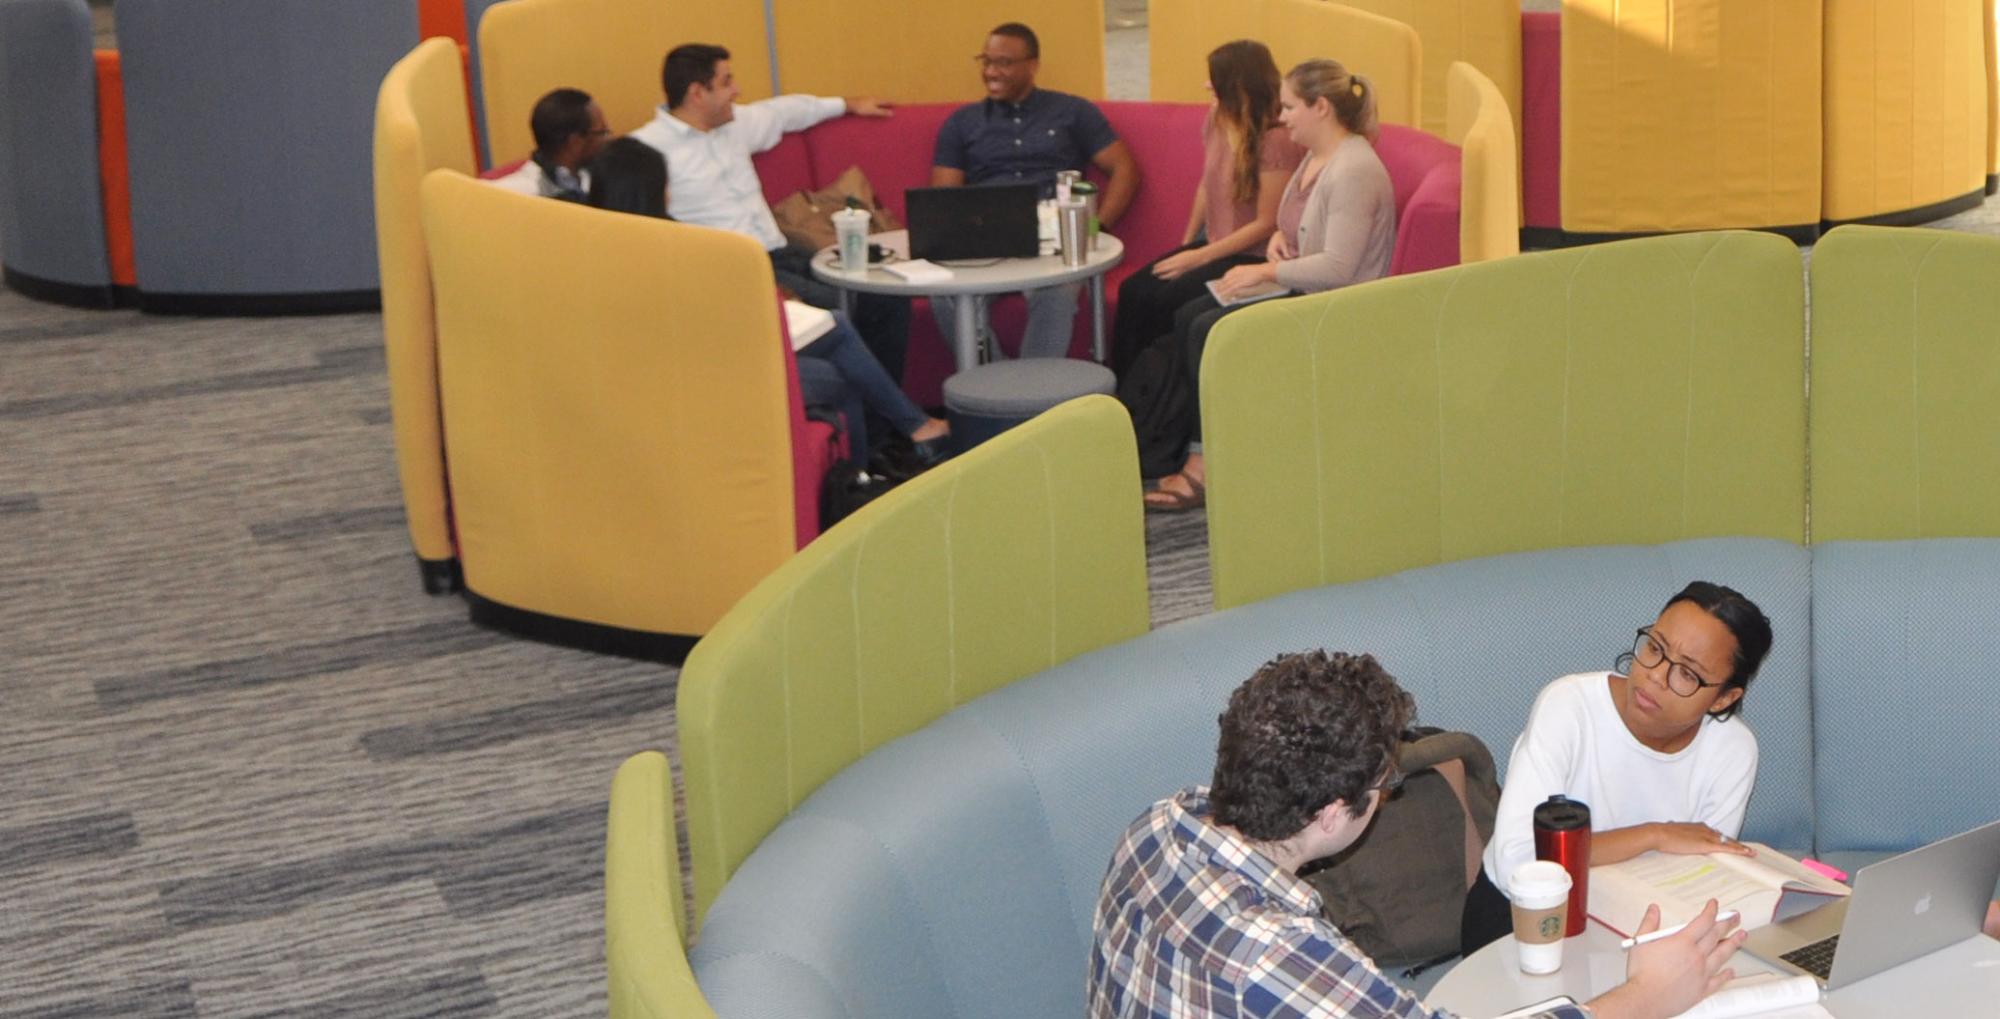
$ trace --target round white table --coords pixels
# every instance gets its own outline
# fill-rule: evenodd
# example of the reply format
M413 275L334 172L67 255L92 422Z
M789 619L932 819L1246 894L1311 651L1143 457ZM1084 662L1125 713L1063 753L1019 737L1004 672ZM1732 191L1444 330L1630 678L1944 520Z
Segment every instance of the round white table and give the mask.
M847 310L850 293L858 292L903 297L955 296L960 297L1016 292L1081 281L1088 281L1092 311L1094 357L1101 362L1105 359L1104 275L1123 259L1123 243L1109 233L1100 233L1096 246L1082 265L1067 266L1059 255L1049 254L1031 258L984 259L938 263L952 273L951 279L932 283L915 283L889 272L879 264L851 273L839 268L837 253L830 247L815 254L810 265L815 278L841 288L843 310ZM960 372L977 365L980 329L978 300L960 300L955 302L955 358ZM873 234L869 240L895 252L897 259L907 258L908 242L906 229Z
M1506 936L1456 964L1435 986L1425 1001L1431 1006L1478 1019L1567 993L1581 1003L1624 982L1626 954L1618 948L1619 936L1592 920L1583 934L1567 941L1561 970L1542 977L1520 972L1514 939ZM1976 1016L2000 1013L2000 943L1979 936L1822 996L1822 1005L1839 1019L1912 1019L1916 1016ZM1739 976L1772 972L1772 967L1740 951L1729 963Z

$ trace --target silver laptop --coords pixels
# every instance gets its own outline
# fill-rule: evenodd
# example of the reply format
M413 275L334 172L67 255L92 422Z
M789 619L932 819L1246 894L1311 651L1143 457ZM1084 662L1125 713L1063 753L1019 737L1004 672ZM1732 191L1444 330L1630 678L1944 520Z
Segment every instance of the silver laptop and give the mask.
M1750 933L1743 949L1784 971L1813 976L1830 991L1979 935L1983 918L2000 876L2000 820L1861 869L1855 876L1852 896Z

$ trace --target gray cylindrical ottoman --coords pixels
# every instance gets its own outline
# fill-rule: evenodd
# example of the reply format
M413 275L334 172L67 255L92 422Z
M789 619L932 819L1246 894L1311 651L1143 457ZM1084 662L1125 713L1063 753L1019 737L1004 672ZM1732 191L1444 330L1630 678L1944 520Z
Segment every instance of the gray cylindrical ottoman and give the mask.
M944 381L943 394L955 447L960 453L1061 403L1089 394L1114 394L1117 380L1110 370L1094 362L1065 358L1039 358L989 363L954 374Z

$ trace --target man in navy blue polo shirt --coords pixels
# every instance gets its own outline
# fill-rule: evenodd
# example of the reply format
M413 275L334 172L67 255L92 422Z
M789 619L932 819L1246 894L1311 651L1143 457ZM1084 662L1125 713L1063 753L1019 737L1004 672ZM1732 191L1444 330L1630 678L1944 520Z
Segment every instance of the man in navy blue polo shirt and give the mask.
M1109 177L1099 204L1099 222L1109 230L1125 212L1138 185L1139 171L1131 153L1093 103L1076 96L1034 87L1039 63L1039 40L1028 26L1009 22L993 29L976 59L981 69L987 98L956 110L940 128L936 143L931 180L933 187L1003 183L1038 183L1052 195L1056 172L1096 166ZM1029 318L1020 349L1023 357L1062 357L1068 352L1080 283L1028 291ZM932 307L948 340L952 338L954 318L951 298L933 298Z

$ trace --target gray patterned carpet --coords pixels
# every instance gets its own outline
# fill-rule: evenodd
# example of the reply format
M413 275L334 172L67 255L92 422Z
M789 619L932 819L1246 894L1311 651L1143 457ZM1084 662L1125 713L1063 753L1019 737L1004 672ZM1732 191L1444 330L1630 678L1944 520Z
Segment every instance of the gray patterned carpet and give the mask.
M191 319L63 310L0 293L0 724L0 1019L98 1016L602 1016L601 860L605 795L614 768L631 752L675 745L674 670L501 639L468 626L461 603L420 593L396 493L378 319L371 315L294 319ZM1197 514L1148 520L1155 621L1198 615L1209 608L1204 520ZM1116 94L1144 95L1144 29L1112 30ZM1997 233L1998 202L1944 225Z

